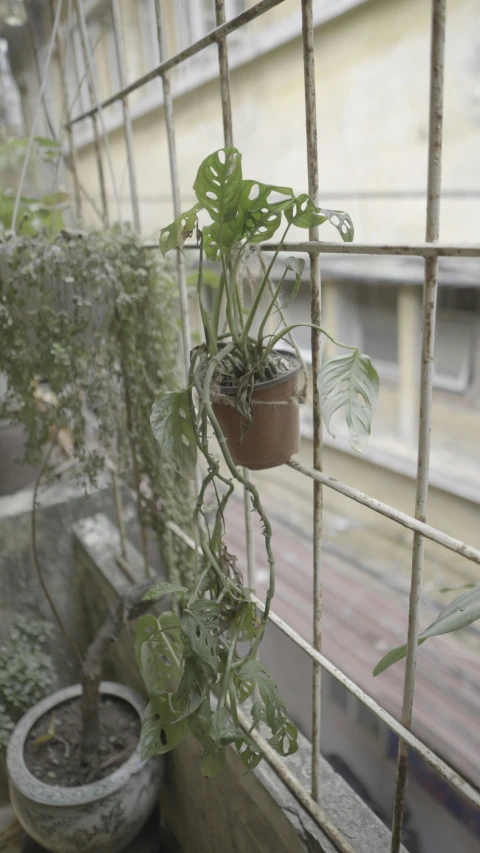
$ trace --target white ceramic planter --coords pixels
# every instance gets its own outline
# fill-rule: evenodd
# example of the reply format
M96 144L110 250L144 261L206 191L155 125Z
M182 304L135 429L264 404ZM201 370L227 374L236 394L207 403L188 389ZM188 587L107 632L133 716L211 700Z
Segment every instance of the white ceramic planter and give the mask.
M44 784L31 774L24 761L24 745L29 732L38 719L63 702L81 695L81 685L76 685L59 691L37 704L22 717L12 734L7 751L10 797L19 821L30 836L53 853L119 853L135 838L147 820L158 800L163 764L159 757L142 762L139 744L134 753L119 769L98 782L70 788ZM101 682L102 693L118 697L128 702L141 717L145 706L144 700L130 688L111 682Z

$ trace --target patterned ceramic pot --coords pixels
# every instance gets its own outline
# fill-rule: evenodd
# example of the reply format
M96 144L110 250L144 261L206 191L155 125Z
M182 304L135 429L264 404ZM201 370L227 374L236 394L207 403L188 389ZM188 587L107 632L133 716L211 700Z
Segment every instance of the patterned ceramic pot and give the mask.
M140 744L129 759L118 769L100 781L76 787L63 787L45 784L31 774L24 761L24 745L29 732L37 720L63 702L81 695L81 685L76 685L59 691L40 702L23 716L12 734L7 751L10 797L18 819L30 836L53 853L119 853L135 838L149 817L158 799L162 775L162 760L157 758L141 761ZM146 703L137 693L125 686L111 682L101 682L102 693L121 698L130 704L141 717Z

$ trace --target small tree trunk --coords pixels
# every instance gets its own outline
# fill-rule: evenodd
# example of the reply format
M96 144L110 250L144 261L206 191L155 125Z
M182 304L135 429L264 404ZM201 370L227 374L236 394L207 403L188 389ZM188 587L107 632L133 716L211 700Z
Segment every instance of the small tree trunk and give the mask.
M149 609L153 605L151 601L142 601L143 596L153 583L149 581L134 587L112 607L105 621L87 650L82 670L82 763L88 768L89 776L93 777L98 767L99 759L100 715L99 690L105 658L111 645L115 643L123 626L131 619L137 618Z

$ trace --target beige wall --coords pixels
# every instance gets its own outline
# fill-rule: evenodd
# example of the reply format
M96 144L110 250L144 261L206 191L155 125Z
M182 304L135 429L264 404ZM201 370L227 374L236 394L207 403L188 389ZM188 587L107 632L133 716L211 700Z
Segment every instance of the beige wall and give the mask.
M317 82L320 178L324 205L348 209L354 220L358 240L421 240L424 236L424 200L335 200L335 191L424 189L426 180L430 1L426 0L371 0L315 30ZM301 38L297 38L232 71L232 103L236 144L244 154L244 172L267 182L292 184L298 192L307 189ZM444 188L473 188L477 183L480 125L477 45L480 37L480 18L476 0L450 0L448 7L445 101ZM218 84L215 79L175 99L176 130L182 194L187 206L192 196L191 188L199 161L223 143ZM169 175L163 112L159 107L134 121L135 156L144 232L148 233L168 222L171 214ZM446 199L442 205L441 239L473 242L478 238L478 199ZM124 146L121 132L111 135L112 160L123 194L128 192ZM81 148L82 179L91 193L98 194L96 173L91 146ZM203 68L199 59L196 68L176 72L176 87L187 88ZM290 1L265 15L261 25L278 26L281 14L291 13L293 6ZM251 24L245 34L248 44L259 31L260 21ZM328 224L322 230L326 239L336 234Z

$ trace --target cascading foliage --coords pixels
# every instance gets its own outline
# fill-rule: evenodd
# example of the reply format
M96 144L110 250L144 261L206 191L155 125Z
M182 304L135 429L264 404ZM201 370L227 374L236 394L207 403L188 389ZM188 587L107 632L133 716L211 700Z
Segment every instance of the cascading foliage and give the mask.
M249 307L244 307L240 270L253 245L271 239L283 223L282 244L292 226L308 228L330 221L345 241L353 240L353 226L347 213L320 208L305 194L296 196L291 188L243 179L240 153L231 146L209 155L200 166L194 185L197 203L160 232L161 252L183 248L184 241L196 233L200 249L197 294L205 341L192 351L188 387L180 392L167 391L157 396L150 421L163 458L187 479L195 476L198 452L206 469L193 516L200 546L193 586L160 583L147 594L153 600L170 593L176 600L176 610L157 617L148 615L139 620L136 636L137 660L151 697L142 728L143 757L169 752L191 731L203 747L202 772L208 776L218 775L224 763L226 746L233 744L247 769L255 768L263 754L251 734L259 724L269 728L268 743L283 757L297 751L297 728L288 718L286 706L273 679L258 660L259 647L266 626L275 584L275 563L271 545L272 529L256 487L234 464L212 406L212 388L236 386L235 404L248 424L253 417L251 398L255 382L281 374L282 366L274 348L295 326L267 333L267 322L277 310L287 276L294 281L283 308L298 294L305 261L291 256L266 306L263 298L279 252L278 247L255 289ZM317 378L326 427L335 411L344 407L352 447L361 452L365 447L378 394L378 376L369 359L356 348L341 344L348 354L327 360ZM270 583L262 616L251 600L235 557L229 553L225 539L225 509L237 483L245 488L260 519L270 573ZM212 307L207 307L204 291L203 258L221 265ZM251 724L248 732L239 727L238 706L251 698ZM227 468L226 474L212 451L210 437L212 430ZM200 228L199 221L201 211L211 220ZM213 495L215 511L207 511Z

